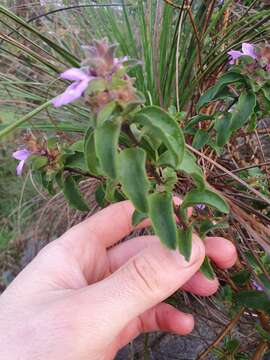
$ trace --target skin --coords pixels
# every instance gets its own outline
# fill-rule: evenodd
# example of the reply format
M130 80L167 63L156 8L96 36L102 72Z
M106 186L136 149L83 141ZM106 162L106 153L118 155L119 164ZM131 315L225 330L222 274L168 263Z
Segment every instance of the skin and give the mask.
M132 231L131 219L134 209L130 202L126 201L110 206L72 228L62 236L42 249L36 257L17 277L0 297L0 358L17 360L56 360L60 359L71 360L106 360L113 359L119 349L143 332L161 330L183 335L190 333L195 325L193 315L179 311L170 305L161 302L181 288L199 295L208 296L214 293L218 287L218 280L209 281L198 271L206 254L221 268L231 267L235 262L237 257L235 249L231 242L223 238L215 237L208 238L203 242L194 234L191 259L188 264L180 254L166 249L155 236L140 236L119 244L118 242ZM149 222L145 222L138 227L148 226Z

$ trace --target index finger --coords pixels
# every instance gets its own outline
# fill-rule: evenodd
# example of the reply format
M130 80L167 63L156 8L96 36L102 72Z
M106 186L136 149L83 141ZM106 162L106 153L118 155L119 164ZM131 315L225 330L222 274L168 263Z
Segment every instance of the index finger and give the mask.
M130 201L123 201L111 205L98 212L72 228L65 234L70 240L75 242L76 246L85 245L85 243L95 241L107 248L119 241L123 238L131 233L134 229L132 225L132 216L135 209ZM144 221L136 228L142 228L150 225L150 221Z
M72 228L66 233L72 241L73 238L76 246L81 245L85 246L86 241L91 238L92 241L97 241L106 248L110 247L128 235L134 230L142 229L151 225L150 219L146 219L134 228L132 224L132 216L135 209L130 201L126 200L108 206ZM180 205L182 201L181 199L175 196L173 200L176 205ZM188 208L188 216L191 216L192 212L192 208Z

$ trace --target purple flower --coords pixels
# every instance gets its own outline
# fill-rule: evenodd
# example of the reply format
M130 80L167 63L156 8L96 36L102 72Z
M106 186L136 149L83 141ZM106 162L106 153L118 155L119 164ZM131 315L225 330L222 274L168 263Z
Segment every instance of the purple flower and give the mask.
M113 61L114 65L117 66L122 66L124 62L127 62L128 60L128 56L125 56L121 58L114 58Z
M199 204L195 206L198 210L203 210L207 207L203 204Z
M60 77L67 80L74 81L71 85L69 85L65 91L54 99L53 100L52 102L55 107L60 107L64 105L68 104L76 100L81 97L88 86L89 83L94 77L87 75L85 72L78 68L72 68L60 74Z
M255 52L254 45L247 43L243 43L242 46L242 51L232 50L228 52L228 54L230 57L230 62L228 62L232 65L235 64L235 61L242 56L249 56L256 60L257 59L257 55Z
M254 288L258 291L264 291L264 288L254 280L252 280L252 284Z
M17 175L20 176L22 175L23 168L25 163L27 159L31 154L27 149L22 149L17 151L12 154L13 158L20 161L18 165L17 164L16 172L17 170Z

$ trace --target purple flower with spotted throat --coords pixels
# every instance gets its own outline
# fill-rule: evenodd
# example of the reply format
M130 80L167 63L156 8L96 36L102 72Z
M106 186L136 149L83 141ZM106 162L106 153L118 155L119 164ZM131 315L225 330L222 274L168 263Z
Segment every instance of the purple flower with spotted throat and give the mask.
M22 149L17 151L12 154L13 158L16 158L14 159L19 160L19 163L16 168L17 175L20 176L22 175L24 165L27 159L31 154L27 149Z
M87 75L84 71L78 68L71 68L62 73L60 76L63 79L74 81L71 85L69 85L65 91L61 94L55 98L54 98L52 102L55 107L60 107L64 105L66 105L80 98L84 93L87 88L89 83L95 77Z
M228 54L230 57L230 62L228 62L232 65L235 64L236 60L242 56L249 56L253 58L255 60L257 59L257 55L254 48L254 45L247 43L243 43L242 46L242 51L232 50L229 51Z

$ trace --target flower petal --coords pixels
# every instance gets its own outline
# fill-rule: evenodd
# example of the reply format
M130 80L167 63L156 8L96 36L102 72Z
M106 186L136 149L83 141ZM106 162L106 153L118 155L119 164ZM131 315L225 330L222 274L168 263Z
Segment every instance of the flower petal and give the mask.
M15 158L17 160L25 160L32 154L26 149L22 149L17 151L12 154L13 158Z
M128 56L123 56L125 57L118 58L114 58L113 63L114 61L114 65L122 65L123 63L128 61L129 60Z
M228 52L228 55L231 56L232 60L235 60L242 56L244 54L240 51L234 50L232 50Z
M82 81L88 79L88 75L83 71L79 68L72 68L67 70L60 75L61 78L72 81Z
M243 54L251 57L254 59L257 59L257 56L255 52L254 45L248 43L244 43L243 42L242 47Z
M64 105L68 104L76 100L81 97L88 86L88 84L90 80L87 79L87 80L76 82L70 85L65 91L65 92L56 97L52 102L55 107L60 107Z
M25 160L21 160L17 166L16 169L17 175L20 176L22 175L23 169L25 162Z

